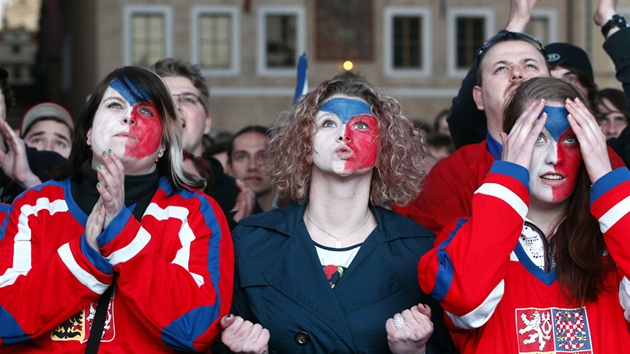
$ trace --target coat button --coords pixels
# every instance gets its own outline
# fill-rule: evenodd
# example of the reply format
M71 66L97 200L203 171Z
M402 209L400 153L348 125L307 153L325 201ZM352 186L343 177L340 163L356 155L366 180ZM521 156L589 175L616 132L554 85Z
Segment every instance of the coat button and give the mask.
M295 342L299 345L301 346L305 346L306 345L310 342L310 338L308 333L304 331L299 331L301 332L296 333L294 337Z

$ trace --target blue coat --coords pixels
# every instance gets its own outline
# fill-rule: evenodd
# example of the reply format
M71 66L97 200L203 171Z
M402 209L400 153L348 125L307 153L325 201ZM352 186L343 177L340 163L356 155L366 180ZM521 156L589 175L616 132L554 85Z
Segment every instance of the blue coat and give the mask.
M284 353L389 353L385 326L386 320L395 314L421 302L432 306L435 331L427 352L450 352L452 344L443 323L443 312L435 302L420 290L416 269L420 257L433 246L434 234L410 219L380 207L371 208L378 226L365 241L352 263L332 290L317 255L316 250L303 221L304 205L291 204L283 208L252 216L240 221L233 233L236 263L233 313L260 324L270 331L269 352Z

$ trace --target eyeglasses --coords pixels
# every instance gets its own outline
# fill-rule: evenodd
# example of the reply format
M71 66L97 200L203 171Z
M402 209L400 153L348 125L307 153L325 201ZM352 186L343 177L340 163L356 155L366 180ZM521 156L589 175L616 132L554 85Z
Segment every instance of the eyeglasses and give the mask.
M178 105L186 107L196 107L199 102L204 109L206 108L200 96L197 95L192 93L182 93L180 94L173 94L173 96L178 104Z
M478 58L481 59L482 55L491 47L495 44L500 41L513 39L524 40L529 42L536 46L537 48L543 55L546 59L546 53L543 45L537 38L530 35L526 33L518 32L502 31L485 41L482 46L479 50L477 54Z

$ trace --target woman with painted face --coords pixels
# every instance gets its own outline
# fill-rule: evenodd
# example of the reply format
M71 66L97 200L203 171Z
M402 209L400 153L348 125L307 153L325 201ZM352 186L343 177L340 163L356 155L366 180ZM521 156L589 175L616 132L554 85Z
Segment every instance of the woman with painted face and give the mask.
M462 353L494 352L509 353L542 352L623 353L630 345L628 322L630 318L630 283L627 278L630 268L630 243L627 236L630 225L628 198L630 194L630 173L626 167L612 170L607 152L606 139L585 99L575 86L555 78L534 78L520 85L505 108L502 160L497 161L473 197L472 218L453 221L438 237L435 248L421 259L418 270L422 289L430 293L443 305L455 344Z
M15 200L0 233L0 345L0 351L25 352L162 352L206 350L216 338L220 329L219 319L229 312L233 283L233 251L230 232L223 214L214 200L192 189L203 185L203 181L184 172L182 165L181 124L172 96L162 80L152 72L134 67L124 67L113 71L96 87L79 119L71 153L55 179L27 191Z
M420 256L432 247L434 235L423 226L379 206L410 201L419 191L419 183L425 174L422 169L423 147L415 135L412 122L403 115L397 101L374 90L366 81L356 78L338 78L323 83L295 103L290 112L282 115L271 130L262 164L270 175L279 198L290 201L287 206L241 220L234 231L236 265L234 302L231 315L223 319L222 343L233 352L242 353L276 352L281 353L388 353L448 352L450 340L442 322L441 310L420 290L415 269Z

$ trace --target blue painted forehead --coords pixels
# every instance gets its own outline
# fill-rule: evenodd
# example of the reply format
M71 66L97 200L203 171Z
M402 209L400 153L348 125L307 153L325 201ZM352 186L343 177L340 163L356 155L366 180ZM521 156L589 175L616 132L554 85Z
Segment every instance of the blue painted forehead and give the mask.
M143 102L152 100L149 93L139 86L135 81L125 77L125 83L118 79L115 80L110 83L109 86L119 92L123 98L129 102L131 106L132 106L139 102Z
M567 117L569 113L564 106L545 106L542 113L547 113L547 119L545 125L545 127L554 139L554 140L559 141L561 135L569 129L571 128L569 123Z
M339 117L343 124L345 124L354 117L361 114L367 114L372 115L370 107L367 103L357 99L343 98L337 97L329 100L320 106L320 110L323 111L333 113Z

